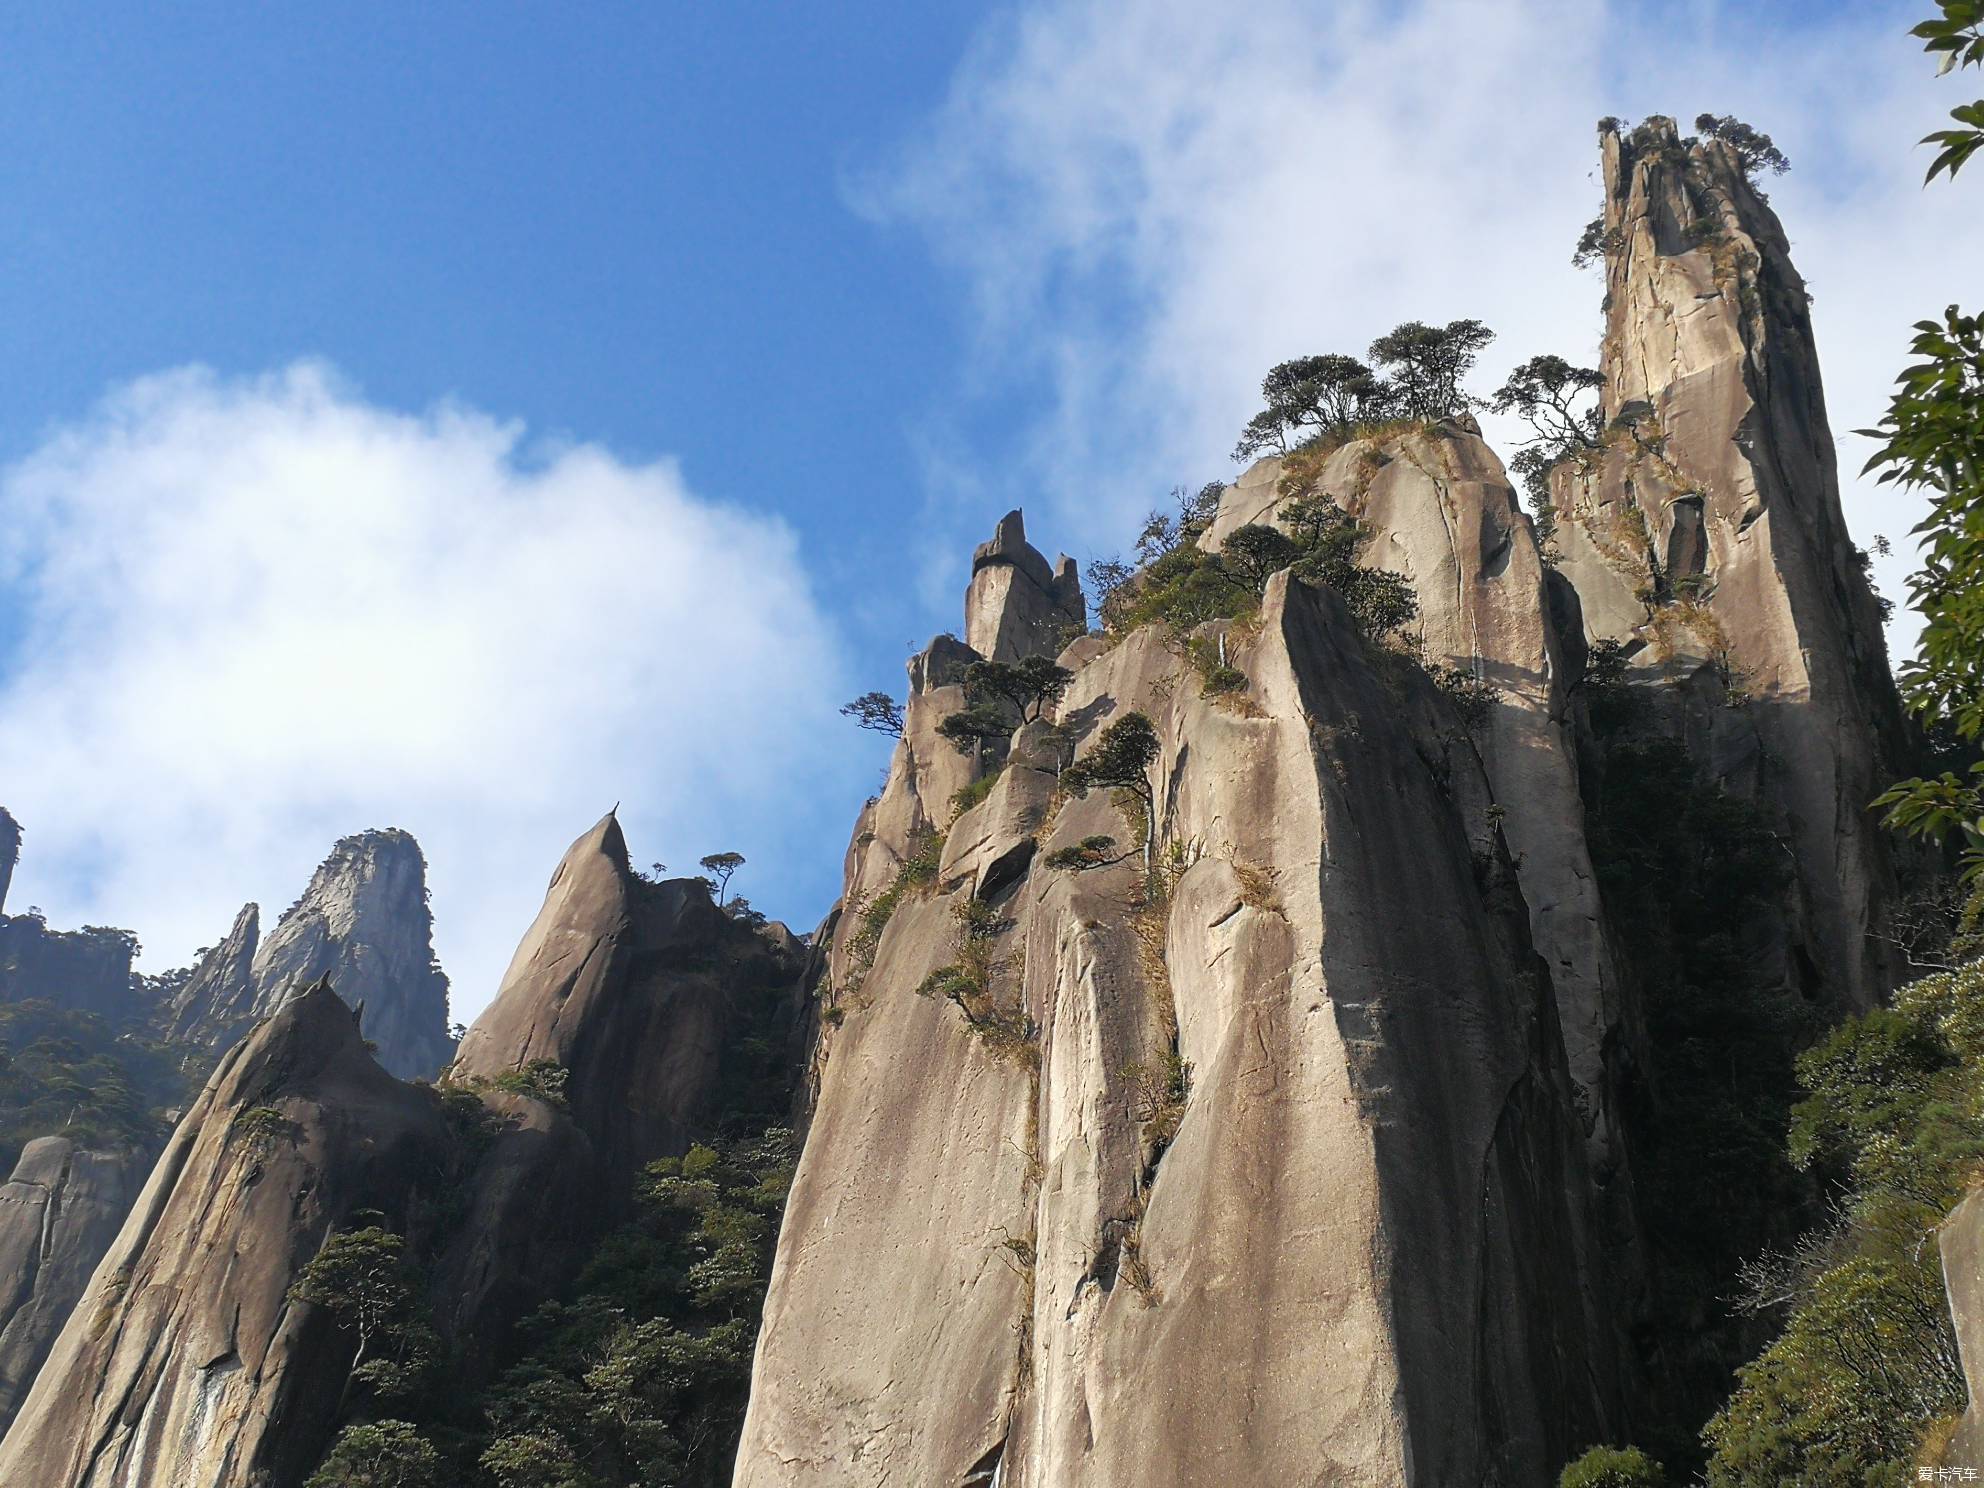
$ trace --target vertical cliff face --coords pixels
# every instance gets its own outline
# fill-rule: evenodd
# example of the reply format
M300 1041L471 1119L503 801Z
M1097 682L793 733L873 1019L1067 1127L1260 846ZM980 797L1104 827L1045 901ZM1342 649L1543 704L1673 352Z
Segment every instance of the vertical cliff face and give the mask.
M0 1445L0 1481L66 1488L115 1484L201 1483L226 1488L299 1483L325 1443L356 1345L321 1309L291 1299L290 1286L330 1233L368 1210L403 1232L413 1229L416 1200L445 1168L450 1134L434 1092L395 1081L368 1054L351 1010L322 983L294 997L227 1055L175 1134Z
M62 1136L30 1140L0 1194L0 1435L5 1432L97 1264L117 1234L157 1155L156 1148L116 1147L94 1150Z
M1539 1481L1617 1410L1613 1345L1600 1328L1583 1145L1552 999L1478 754L1424 676L1369 653L1333 596L1275 579L1255 626L1228 634L1228 658L1250 678L1243 702L1204 699L1194 671L1151 629L1104 651L1084 640L1061 658L1076 672L1057 718L1080 742L1133 709L1157 722L1157 871L1146 884L1139 853L1092 873L1047 869L1046 856L1092 835L1137 836L1107 799L1056 800L1054 746L1024 731L990 796L951 822L940 853L917 834L945 820L958 758L931 730L955 692L936 653L913 665L908 724L887 789L858 829L830 963L835 1015L823 1036L818 1104L780 1241L737 1478L740 1484L945 1482L1092 1483ZM972 1014L918 988L963 957L987 979Z
M0 913L4 913L7 896L14 870L20 860L22 833L19 823L4 807L0 807Z
M1630 134L1604 136L1607 279L1604 411L1613 424L1603 451L1559 468L1552 483L1563 572L1576 586L1592 636L1626 645L1637 675L1674 684L1664 693L1677 725L1724 784L1782 807L1798 878L1798 913L1778 951L1789 984L1866 1008L1894 978L1880 941L1871 938L1892 895L1892 871L1868 802L1895 774L1908 748L1885 658L1877 609L1844 524L1804 285L1791 264L1781 225L1724 144L1681 142L1669 120L1655 119Z
M225 1046L256 1020L271 1015L302 989L327 976L346 1002L364 1008L364 1036L376 1043L384 1066L403 1078L433 1076L454 1052L448 1029L448 982L434 958L423 856L411 834L395 829L368 831L340 840L314 874L302 896L262 938L256 906L245 906L223 943L209 951L163 1015L171 1037Z
M1247 471L1229 492L1204 546L1212 548L1245 523L1279 524L1282 507L1324 494L1367 525L1373 535L1361 561L1399 573L1413 585L1425 660L1492 688L1492 698L1471 730L1503 833L1513 855L1536 949L1547 965L1580 1115L1597 1162L1608 1172L1620 1161L1611 1060L1632 1022L1586 841L1571 704L1586 646L1576 592L1547 568L1500 460L1472 428L1450 424L1400 437L1353 440L1319 463L1266 459Z

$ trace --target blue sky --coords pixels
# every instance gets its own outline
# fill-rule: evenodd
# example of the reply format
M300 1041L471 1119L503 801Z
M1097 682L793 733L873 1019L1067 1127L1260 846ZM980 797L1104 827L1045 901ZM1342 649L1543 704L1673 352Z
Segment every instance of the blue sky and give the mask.
M16 7L0 20L0 566L0 795L29 829L14 906L136 927L160 965L218 937L244 898L278 910L339 832L398 823L428 846L442 950L464 1012L486 1001L563 845L617 798L641 859L744 850L740 890L804 928L833 900L845 837L884 751L833 716L840 698L899 681L908 647L955 623L970 547L1014 503L1048 552L1107 552L1169 486L1230 474L1224 453L1270 361L1363 343L1401 319L1479 315L1501 332L1481 381L1538 350L1593 353L1598 286L1565 260L1596 195L1589 123L1602 113L1733 111L1776 134L1796 169L1772 190L1811 282L1836 431L1872 421L1912 320L1973 289L1984 193L1967 184L1924 194L1914 142L1956 102L1905 37L1918 5L1268 0L1234 13L1181 0L1027 0L1007 6L92 5ZM1906 529L1907 508L1856 489L1848 512L1861 536Z

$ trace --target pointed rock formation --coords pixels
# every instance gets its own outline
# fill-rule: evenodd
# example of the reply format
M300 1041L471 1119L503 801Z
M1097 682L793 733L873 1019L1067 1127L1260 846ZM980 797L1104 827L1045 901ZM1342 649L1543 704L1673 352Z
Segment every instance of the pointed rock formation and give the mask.
M239 912L226 937L203 955L161 1014L162 1033L171 1040L189 1042L218 1043L254 1022L258 998L253 966L259 943L259 906L250 902Z
M157 1156L156 1148L87 1149L66 1137L50 1136L28 1142L9 1179L0 1189L0 1331L0 1436L4 1433L101 1258L117 1234Z
M322 983L296 996L227 1054L170 1143L0 1446L0 1481L58 1488L194 1483L220 1488L299 1484L326 1445L356 1344L321 1309L291 1300L291 1285L328 1236L363 1211L377 1211L395 1230L418 1232L414 1203L445 1170L450 1133L436 1093L393 1080L368 1053L351 1010Z
M768 1052L789 1049L799 1020L805 952L780 925L750 929L717 908L701 880L645 881L632 872L618 820L611 813L571 845L553 876L537 918L516 951L495 1001L468 1031L447 1079L477 1089L507 1123L471 1180L472 1210L439 1264L437 1290L445 1329L459 1340L493 1339L517 1316L564 1287L592 1240L627 1213L641 1168L713 1134L721 1112L749 1096L744 1044L760 1040ZM776 1120L790 1101L790 1070L768 1095L763 1120ZM555 1101L532 1097L532 1074L556 1069L562 1088Z
M546 1060L567 1072L567 1099L572 1117L614 1173L626 1180L657 1156L680 1152L705 1131L716 1102L724 1093L720 1078L728 1044L742 1019L760 1014L782 1029L796 1016L800 953L781 930L760 934L729 918L699 880L644 881L632 872L620 824L611 813L572 845L554 874L538 917L515 953L496 998L467 1034L450 1073L457 1080L497 1080Z
M256 906L245 906L226 939L206 955L167 1012L169 1036L225 1047L257 1020L271 1016L303 988L325 977L348 1003L364 1008L364 1035L375 1043L387 1069L403 1078L432 1077L454 1052L448 1029L448 982L434 958L423 858L416 840L400 829L366 831L340 840L316 871L304 893L265 937L259 937Z
M966 643L984 659L1010 663L1034 655L1051 655L1086 629L1086 611L1074 561L1063 554L1051 570L1043 555L1027 542L1022 513L1015 509L1002 519L992 539L976 548L965 614Z
M942 702L926 657L887 789L857 831L831 953L817 1105L781 1235L735 1482L742 1486L994 1481L1012 1485L1541 1481L1618 1417L1617 1343L1605 1326L1582 1141L1552 1004L1480 763L1430 684L1380 674L1334 597L1278 577L1252 634L1231 637L1231 660L1251 678L1246 706L1205 699L1178 651L1149 629L1086 659L1058 711L1059 725L1086 738L1133 709L1158 724L1159 889L1144 891L1138 857L1078 875L1040 867L1051 852L1130 826L1102 792L1040 812L1018 776L952 822L934 873L910 876L900 824L945 822L948 745L916 726L918 708ZM1017 741L1009 771L1036 770Z
M1726 786L1782 807L1799 882L1799 914L1779 952L1787 984L1865 1009L1893 982L1896 971L1877 932L1894 887L1887 846L1867 803L1906 767L1910 747L1887 668L1879 614L1841 513L1832 433L1826 419L1805 286L1791 264L1781 224L1723 142L1682 142L1669 119L1652 119L1632 133L1603 136L1607 275L1604 412L1611 425L1603 450L1559 467L1552 478L1561 571L1577 588L1592 638L1625 644L1639 675L1678 684L1664 693L1678 727Z
M19 823L4 807L0 807L0 913L4 913L6 900L14 870L20 860L22 833Z

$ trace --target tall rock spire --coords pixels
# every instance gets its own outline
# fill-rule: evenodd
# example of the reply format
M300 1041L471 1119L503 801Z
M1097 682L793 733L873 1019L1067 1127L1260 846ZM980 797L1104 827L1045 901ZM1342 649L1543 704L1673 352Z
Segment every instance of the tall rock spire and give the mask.
M1876 932L1894 889L1885 841L1866 805L1894 775L1909 747L1886 664L1879 612L1844 522L1804 283L1792 266L1780 221L1724 143L1681 140L1671 120L1654 118L1629 134L1603 134L1607 292L1603 363L1607 445L1592 457L1560 466L1552 479L1562 571L1576 586L1592 637L1625 645L1638 675L1677 682L1675 720L1726 785L1782 807L1800 892L1782 972L1792 984L1868 1007L1893 978Z
M340 840L314 874L303 894L265 937L259 934L259 913L253 904L243 908L225 940L206 954L162 1016L170 1036L226 1045L258 1019L269 1017L305 987L325 978L349 1004L364 1006L364 1030L388 1070L403 1078L430 1077L449 1061L454 1049L448 1030L448 980L434 958L424 859L416 840L404 830L370 830Z
M986 659L1010 663L1032 656L1051 656L1086 629L1086 611L1074 561L1063 554L1051 569L1043 555L1027 541L1022 511L1014 510L1002 518L992 539L976 547L965 609L966 643Z
M22 833L20 824L4 807L0 807L0 912L4 912L13 873L20 856Z

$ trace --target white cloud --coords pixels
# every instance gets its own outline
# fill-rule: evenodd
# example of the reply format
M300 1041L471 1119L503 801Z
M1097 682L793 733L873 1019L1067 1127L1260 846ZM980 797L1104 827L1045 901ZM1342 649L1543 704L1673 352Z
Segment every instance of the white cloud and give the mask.
M1771 189L1809 280L1843 470L1856 471L1868 447L1845 433L1878 417L1913 321L1977 290L1975 244L1984 240L1984 193L1973 182L1920 189L1927 158L1912 143L1976 90L1941 82L1906 32L1920 5L1875 3L1816 21L1789 7L1702 3L1649 6L1576 0L1426 0L1410 5L1279 0L1228 8L1177 0L1035 0L985 26L928 128L860 183L855 199L871 215L918 225L969 290L980 338L972 385L1040 384L1048 408L1031 424L1025 460L1005 463L1011 493L1044 502L1041 538L1106 550L1169 485L1230 473L1227 451L1271 362L1319 349L1356 350L1399 320L1477 316L1500 332L1477 385L1491 388L1508 365L1541 350L1596 357L1599 283L1568 264L1570 246L1598 203L1594 121L1602 115L1734 113L1773 133L1796 167ZM1857 532L1899 535L1912 522L1912 503L1859 486L1846 502ZM1899 556L1879 571L1892 595L1906 566ZM952 463L984 462L982 450L959 449Z
M28 829L13 907L38 902L57 924L102 921L136 928L157 968L218 937L245 898L260 899L269 923L337 836L372 825L411 829L428 854L439 949L461 1016L486 1003L563 847L619 798L634 853L685 868L703 853L736 847L753 860L738 886L768 908L824 909L836 863L808 846L832 838L864 757L827 720L841 694L838 640L811 596L793 536L779 521L695 497L671 463L629 464L592 445L529 446L520 428L456 406L412 416L375 407L321 366L301 365L259 380L229 381L195 369L136 381L0 477L0 604L22 622L16 653L0 679L0 796Z

